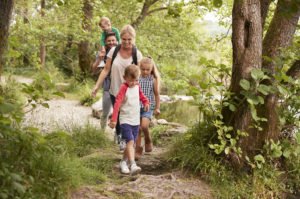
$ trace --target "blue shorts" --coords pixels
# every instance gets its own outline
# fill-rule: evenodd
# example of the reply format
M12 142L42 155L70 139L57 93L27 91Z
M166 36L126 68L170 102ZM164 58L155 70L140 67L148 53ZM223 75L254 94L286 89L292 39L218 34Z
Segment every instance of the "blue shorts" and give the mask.
M151 120L153 114L153 110L150 110L146 112L146 110L145 112L143 108L141 108L140 111L140 118L149 118L147 119Z
M127 124L121 124L120 127L122 135L122 139L126 140L126 143L132 140L135 142L139 132L139 125L134 125L136 126Z

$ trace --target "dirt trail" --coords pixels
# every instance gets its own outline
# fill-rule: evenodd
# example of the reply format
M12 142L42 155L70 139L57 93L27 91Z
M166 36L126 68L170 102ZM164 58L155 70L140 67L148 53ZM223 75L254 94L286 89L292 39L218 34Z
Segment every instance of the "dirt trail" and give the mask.
M100 188L96 186L84 186L74 191L71 195L71 199L112 199L119 198L164 199L188 199L192 198L196 199L212 199L211 191L208 185L200 180L184 174L184 171L173 171L166 163L163 157L166 149L155 147L152 153L145 154L137 163L142 169L142 173L136 176L122 175L119 171L118 160L115 165L114 173L117 174L121 182L115 183L110 181ZM121 158L121 153L118 157Z
M113 173L117 176L118 180L109 180L104 184L97 186L83 186L71 192L69 198L74 199L103 199L126 198L146 198L160 199L171 198L180 198L184 199L193 198L209 199L213 198L209 186L200 180L184 174L184 171L175 171L171 169L164 159L164 154L168 148L154 147L153 152L144 155L137 163L142 169L142 173L136 176L122 175L119 171L119 161L123 155L118 150L117 146L115 146L115 154L113 154L115 161L115 165ZM81 106L78 101L63 99L55 99L48 101L50 108L39 106L32 112L26 114L24 122L25 125L33 125L38 127L45 133L50 132L55 128L62 128L69 131L74 125L81 126L88 124L99 127L99 120L92 117L92 111L90 107ZM107 129L107 135L113 140L113 134L112 130ZM179 132L182 127L177 126L177 127ZM99 155L103 154L99 151Z

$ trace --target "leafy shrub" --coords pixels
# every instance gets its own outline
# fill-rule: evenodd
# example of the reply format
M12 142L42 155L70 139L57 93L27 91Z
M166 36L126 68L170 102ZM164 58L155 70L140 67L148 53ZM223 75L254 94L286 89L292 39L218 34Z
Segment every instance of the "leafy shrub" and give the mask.
M284 193L295 193L296 190L299 190L299 175L300 169L299 155L291 156L291 159L287 158L285 160L285 168L280 167L279 161L273 159L269 159L259 168L255 168L251 170L234 170L225 157L220 155L217 156L208 146L211 141L215 139L216 133L216 129L211 125L203 122L196 126L195 126L186 133L177 138L169 153L169 160L173 165L181 168L185 168L196 173L209 182L214 190L214 194L216 198L282 198ZM299 146L293 145L294 150Z
M92 179L96 182L103 182L105 179L105 174L101 173L95 168L90 168L83 163L76 155L84 155L96 148L106 146L107 140L104 135L96 129L91 127L81 128L75 128L73 132L69 134L61 131L56 132L46 136L42 136L38 130L32 127L22 128L20 124L23 114L23 104L18 103L18 94L14 88L19 88L17 83L15 87L8 83L6 86L1 85L0 108L0 144L1 148L0 153L0 198L65 198L67 193L72 187L76 187L84 181ZM27 86L28 93L32 93L36 92L35 87ZM37 96L38 101L44 95ZM99 169L107 167L99 167Z

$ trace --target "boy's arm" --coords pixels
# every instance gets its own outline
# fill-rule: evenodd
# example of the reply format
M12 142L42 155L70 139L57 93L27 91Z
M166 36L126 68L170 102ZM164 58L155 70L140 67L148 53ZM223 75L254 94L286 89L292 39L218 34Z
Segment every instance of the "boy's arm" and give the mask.
M139 85L138 84L139 88L139 96L140 100L144 106L149 106L149 102L148 98L144 95Z
M154 114L159 114L160 112L160 99L159 90L159 86L157 81L158 80L154 78L154 86L153 84L154 90L155 104L156 104L154 112L156 113Z
M126 84L122 84L118 94L117 94L115 102L113 109L113 112L111 120L112 122L116 122L117 120L118 115L120 107L125 97L126 92L127 90L127 86Z
M100 44L100 49L101 51L104 46L105 48L105 41L106 33L104 32L101 33Z
M115 33L117 41L118 41L118 44L120 44L121 38L120 37L120 33L118 29L116 28L112 28L112 31Z

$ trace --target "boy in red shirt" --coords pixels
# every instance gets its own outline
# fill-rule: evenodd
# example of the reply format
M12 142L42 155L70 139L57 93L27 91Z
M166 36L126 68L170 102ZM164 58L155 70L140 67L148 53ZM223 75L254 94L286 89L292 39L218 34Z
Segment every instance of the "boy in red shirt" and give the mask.
M138 83L139 73L139 67L133 64L128 66L125 70L124 77L125 83L122 84L116 99L111 120L109 126L113 129L116 125L118 114L120 111L120 125L122 136L122 138L126 140L126 147L124 151L123 158L120 163L121 173L134 175L140 172L141 168L136 165L135 158L134 144L138 135L140 122L140 100L144 106L145 111L149 111L149 100L145 96L142 91ZM130 167L130 171L128 167L127 162L128 160Z

